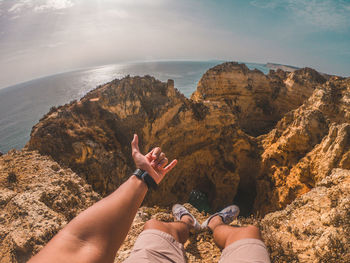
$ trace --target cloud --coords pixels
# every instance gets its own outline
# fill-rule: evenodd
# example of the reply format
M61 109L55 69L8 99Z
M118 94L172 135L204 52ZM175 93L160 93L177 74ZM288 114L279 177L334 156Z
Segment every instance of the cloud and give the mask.
M350 4L343 3L343 8L348 11L350 12ZM349 13L349 15L350 15L350 14Z
M16 2L18 3L13 4L8 10L9 13L17 15L23 11L24 10L32 10L36 12L40 12L48 10L57 10L66 9L71 7L75 4L70 0L47 0L35 1L35 2L31 0L20 0Z
M108 14L122 19L128 18L130 16L128 12L125 10L111 10L107 11Z
M52 42L54 43L50 43L42 46L44 48L51 48L49 49L53 48L56 48L61 46L65 44L65 42Z
M349 27L350 23L349 15L350 7L350 3L344 1L324 0L307 0L309 1L301 0L254 0L249 3L255 7L268 9L283 8L289 12L292 17L296 20L296 22L317 27L321 29L330 30L341 30Z
M50 10L57 10L69 8L73 6L74 5L72 1L68 0L48 0L45 4L37 6L34 9L34 11L41 12L39 11Z
M289 0L289 6L291 10L293 10L297 17L302 19L309 24L313 25L318 26L325 29L336 29L344 27L348 21L346 14L339 7L335 1L329 1L331 0L323 1L309 1L293 0Z
M7 12L16 14L22 11L22 9L26 7L26 8L30 8L34 5L33 4L30 0L21 0L19 1L13 5L12 6L12 7L7 10L9 11Z
M273 8L277 7L278 3L278 1L268 0L253 0L255 1L251 1L250 4L256 7L261 8Z

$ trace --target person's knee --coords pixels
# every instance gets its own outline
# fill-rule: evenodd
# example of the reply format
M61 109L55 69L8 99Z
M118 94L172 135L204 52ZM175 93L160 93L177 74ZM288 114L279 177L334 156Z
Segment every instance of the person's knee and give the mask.
M245 228L246 234L247 234L253 238L260 239L261 239L260 229L257 227L253 225L249 225Z
M144 230L151 229L159 229L159 226L163 223L155 219L151 219L147 221L144 226Z

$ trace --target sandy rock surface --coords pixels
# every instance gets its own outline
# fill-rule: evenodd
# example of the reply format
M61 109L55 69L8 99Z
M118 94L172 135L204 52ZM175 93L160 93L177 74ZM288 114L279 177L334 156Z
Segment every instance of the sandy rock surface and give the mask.
M316 187L307 193L299 197L290 204L284 210L268 214L264 218L260 223L265 241L269 248L274 262L349 262L350 254L350 170L334 169L331 174L316 184Z
M0 157L0 263L21 262L26 262L31 256L35 254L64 226L79 213L100 199L99 195L92 191L91 186L87 185L85 181L78 176L69 169L63 169L55 162L51 158L42 156L36 152L20 151L12 151Z
M118 252L115 262L121 262L128 257L138 236L142 231L144 225L149 219L154 218L166 222L173 222L174 220L170 209L167 209L155 207L141 207L138 212L126 240ZM221 255L221 251L214 243L211 232L207 231L202 231L196 234L191 234L189 239L184 246L188 263L201 262L209 263L210 262L218 262ZM204 213L200 213L194 207L187 203L183 205L197 218L200 224L205 221L209 215L205 215ZM257 224L259 221L252 219L245 219L241 220L234 220L231 225L246 225L248 222Z
M263 239L269 251L272 262L311 262L315 263L328 262L347 262L350 255L350 170L334 169L331 174L316 184L315 188L295 200L283 210L267 214L264 218L248 218L240 217L232 222L231 226L244 226L250 224L256 225L261 229ZM194 262L216 262L220 259L221 251L215 244L210 231L203 231L196 235L191 235L185 245L186 255L189 263ZM141 207L138 212L127 238L117 255L116 262L121 262L127 258L137 237L141 232L145 222L152 218L171 223L174 220L169 209ZM208 216L200 213L189 204L185 204L186 208L202 223Z
M34 152L15 151L0 157L0 184L1 188L0 203L1 237L0 262L26 262L30 257L41 249L49 240L77 214L99 200L99 196L80 178L69 170L62 169L53 161ZM350 170L334 169L330 175L318 182L315 188L295 200L283 210L268 214L262 219L252 217L248 218L240 217L230 225L241 226L252 224L259 226L270 253L273 262L346 262L350 252L350 213ZM127 237L117 255L115 262L121 262L129 256L135 241L142 230L146 221L152 218L167 222L174 221L169 208L149 207L140 207ZM209 231L203 231L195 235L191 235L185 246L188 262L218 262L221 252L213 242L212 235ZM189 204L184 204L188 209L201 223L209 216L199 212Z

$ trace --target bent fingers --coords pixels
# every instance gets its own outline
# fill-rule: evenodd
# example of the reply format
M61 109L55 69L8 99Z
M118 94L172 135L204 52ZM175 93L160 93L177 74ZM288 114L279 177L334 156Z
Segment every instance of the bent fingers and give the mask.
M177 160L175 158L169 165L164 168L164 172L167 173L173 169L176 165L177 164Z

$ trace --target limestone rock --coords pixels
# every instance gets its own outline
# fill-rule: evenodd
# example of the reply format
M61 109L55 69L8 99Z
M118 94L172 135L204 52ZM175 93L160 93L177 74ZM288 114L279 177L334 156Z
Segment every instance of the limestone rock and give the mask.
M307 101L297 109L286 114L271 132L259 138L262 144L263 149L260 172L257 179L257 196L254 207L263 214L283 208L297 197L313 188L317 182L329 175L333 168L339 168L350 169L350 101L350 79L335 79L329 81L322 86L316 89Z
M272 63L269 62L264 65L271 70L278 70L278 69L289 72L293 72L298 69L300 68L296 67L288 65L287 65Z
M145 141L141 131L144 126L145 122L152 122L157 114L169 107L173 107L175 101L184 99L174 88L172 83L162 83L151 77L142 78L138 77L132 78L128 77L120 81L116 80L88 93L85 97L78 102L74 102L58 108L54 108L33 128L29 145L29 149L38 149L41 154L50 155L55 160L69 167L82 176L98 191L103 194L108 194L125 180L125 176L131 174L133 164L130 153L130 141L134 132L139 132L141 142Z
M153 216L166 220L173 220L168 209L176 202L181 203L188 202L190 191L199 190L207 195L213 212L233 202L239 205L243 215L249 215L253 211L264 217L260 224L274 262L345 262L349 255L349 221L350 117L350 79L321 74L309 68L299 69L293 72L271 71L267 76L257 70L250 70L244 65L236 63L225 63L207 71L199 82L197 90L189 100L175 89L173 81L163 83L149 76L141 77L128 77L105 84L90 92L80 100L51 110L32 129L31 138L26 147L52 157L43 157L34 151L12 152L0 157L0 185L3 189L0 194L1 224L0 232L3 262L19 262L26 260L44 244L77 213L100 198L85 184L85 180L100 194L105 195L111 192L129 177L134 168L131 156L130 142L134 133L139 134L141 151L146 152L159 144L170 159L178 158L178 165L163 181L158 191L148 193L144 205L163 207L141 208L135 220L129 236L117 256L117 263L127 256L144 223ZM207 232L192 238L185 247L190 262L217 262L220 254ZM240 218L235 224L253 223L258 224L260 219ZM189 207L202 222L206 217L193 208ZM71 168L75 173L62 166Z
M242 213L248 215L254 205L254 211L263 214L282 209L297 197L311 190L317 182L328 175L333 168L349 169L350 79L324 75L310 68L298 69L293 72L271 71L267 76L257 70L249 70L244 64L224 63L207 71L201 79L195 92L189 100L175 89L173 81L163 83L149 76L141 77L129 77L106 84L90 92L81 100L52 110L34 127L27 147L49 156L61 164L67 166L84 178L102 195L108 194L128 178L134 168L130 153L130 143L133 133L139 134L143 153L160 144L170 159L177 158L179 162L176 168L165 178L157 192L150 192L145 201L146 205L170 206L175 202L187 202L191 191L198 190L206 194L213 210L235 202L242 207Z
M131 156L130 142L134 132L139 135L142 151L146 152L155 146L160 145L170 160L176 157L179 161L177 167L162 183L158 192L150 192L146 199L146 204L170 205L175 201L184 202L188 200L191 190L196 189L208 194L209 201L215 209L232 203L240 181L254 186L254 180L249 180L256 172L256 143L253 138L242 132L236 124L236 118L227 106L218 103L194 102L186 98L175 89L173 82L163 83L148 76L143 77L127 77L121 80L116 80L92 91L79 101L52 110L33 128L28 148L38 150L42 154L49 155L58 162L71 168L90 183L96 191L104 195L112 191L130 176L134 168ZM250 203L254 202L253 194Z
M280 70L276 73L272 71L269 75L265 75L258 70L250 70L243 64L228 62L214 67L206 72L201 79L198 84L197 90L193 94L191 98L196 101L214 101L225 104L230 108L233 114L237 117L240 127L249 134L255 136L263 134L271 130L278 120L280 120L285 113L298 107L309 97L317 86L324 83L326 79L316 71L308 68L297 70L292 73L286 73Z
M316 184L314 189L296 199L283 210L267 214L264 218L237 218L230 225L237 226L244 226L248 224L254 224L262 229L262 237L269 251L272 262L318 262L347 262L350 255L350 170L334 169L331 174ZM121 262L128 257L137 238L141 232L146 221L153 218L170 223L174 220L169 209L154 207L140 207L127 238L118 252L115 262ZM222 252L215 246L211 232L203 231L195 235L191 235L185 246L186 255L189 263L196 262L218 262ZM209 215L202 214L189 204L185 204L186 208L202 223Z
M350 170L334 169L331 174L317 183L315 188L296 199L282 211L267 214L261 222L265 241L271 252L272 262L348 262L350 255Z
M135 218L127 238L119 250L116 257L115 262L121 262L129 256L133 246L138 236L141 232L145 223L150 219L153 218L166 222L173 222L174 219L171 213L170 209L166 209L157 207L141 207L138 212ZM209 231L202 231L196 235L190 234L189 240L184 245L185 253L189 263L201 262L210 263L218 262L221 255L221 251L214 243L212 235ZM207 217L208 216L201 213L191 205L186 203L184 205L197 219L200 223L204 222ZM236 220L231 224L240 225L245 225L240 221Z
M12 151L0 157L0 251L0 263L21 262L27 262L31 256L38 252L55 234L80 212L90 206L100 198L85 181L78 176L69 169L63 169L55 162L48 157L41 156L37 152L19 151Z

